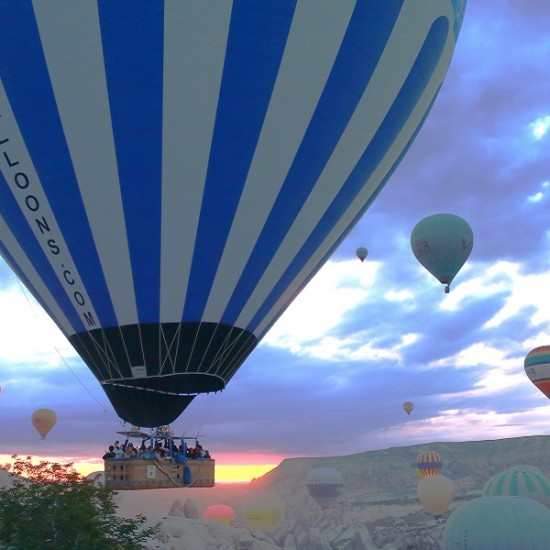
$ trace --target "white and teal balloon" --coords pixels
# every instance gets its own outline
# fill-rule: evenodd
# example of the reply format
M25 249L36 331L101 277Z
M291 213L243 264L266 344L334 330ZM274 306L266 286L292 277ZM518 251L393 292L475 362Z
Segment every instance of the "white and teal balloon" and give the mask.
M529 498L512 496L488 496L474 499L461 505L454 510L447 520L443 533L443 550L547 550L550 537L550 510L541 504Z
M3 2L0 20L0 253L74 346L102 385L121 419L145 428L167 424L176 419L197 394L222 390L277 319L340 244L380 192L422 126L447 73L464 13L464 1L438 0L418 4L418 0L321 2L276 0L219 2L156 0L130 3L105 0L40 2Z
M550 508L550 481L537 467L518 465L496 475L489 479L484 486L481 496L520 496L530 498Z
M445 285L445 293L449 292L451 283L468 258L472 250L474 239L473 232L468 222L461 217L453 214L442 213L428 216L416 224L411 235L411 247L416 258L424 268Z

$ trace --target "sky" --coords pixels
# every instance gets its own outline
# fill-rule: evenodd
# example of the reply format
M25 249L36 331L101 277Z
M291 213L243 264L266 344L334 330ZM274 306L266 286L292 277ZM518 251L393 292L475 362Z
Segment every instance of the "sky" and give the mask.
M461 441L550 434L550 402L530 383L523 370L523 358L534 347L550 344L550 38L550 11L546 0L470 0L450 70L433 108L415 142L370 209L220 393L198 397L171 427L175 433L198 437L217 461L217 481L245 480L262 474L287 457L332 456L438 441ZM0 462L6 462L11 454L39 456L74 462L84 473L102 469L101 455L124 428L98 383L63 336L0 259L0 416L2 423ZM421 218L442 211L465 217L474 231L473 253L454 281L450 293L415 260L410 247L410 232ZM43 441L30 424L31 412L43 406L56 410L59 422ZM368 247L369 255L363 264L354 255L358 246ZM401 407L408 399L415 405L409 417Z

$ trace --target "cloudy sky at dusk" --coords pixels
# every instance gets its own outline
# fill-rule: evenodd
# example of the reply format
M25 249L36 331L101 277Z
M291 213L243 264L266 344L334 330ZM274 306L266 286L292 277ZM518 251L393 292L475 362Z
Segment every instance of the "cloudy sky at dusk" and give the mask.
M419 443L487 439L550 433L550 403L525 377L522 361L530 348L550 344L550 38L550 12L546 0L470 0L448 77L419 136L377 200L341 246L253 352L222 393L198 397L172 426L175 433L197 434L220 464L277 463L285 457L338 455ZM100 456L122 426L98 383L61 334L0 259L0 412L3 426L0 455L62 456L75 461ZM410 249L410 232L421 218L440 211L458 214L470 222L476 240L469 260L456 278L450 293L419 265ZM59 422L44 442L39 439L29 421L37 407L54 408ZM364 264L354 254L359 245L370 249ZM404 401L413 400L415 409L408 417L401 408Z

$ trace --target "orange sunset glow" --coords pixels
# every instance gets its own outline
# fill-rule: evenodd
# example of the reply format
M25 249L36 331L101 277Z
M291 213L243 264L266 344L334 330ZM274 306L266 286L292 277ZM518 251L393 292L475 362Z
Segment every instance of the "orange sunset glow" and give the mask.
M245 483L262 476L277 466L277 465L283 458L276 459L270 456L271 462L267 463L259 457L252 456L248 464L243 456L234 457L232 454L218 458L216 464L216 483ZM42 460L53 462L65 463L72 462L74 467L81 475L86 476L93 472L102 471L104 467L103 460L96 458L84 459L80 457L36 456L32 455L33 461L36 463ZM0 464L3 465L12 462L11 455L3 454L0 457Z

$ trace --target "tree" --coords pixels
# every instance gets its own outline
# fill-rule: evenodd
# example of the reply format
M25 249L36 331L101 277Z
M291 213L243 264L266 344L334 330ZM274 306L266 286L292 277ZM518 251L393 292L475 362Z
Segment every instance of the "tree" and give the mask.
M146 541L161 536L158 524L152 527L145 527L146 517L140 514L132 519L121 518L116 513L116 505L113 501L114 491L82 476L75 471L72 463L64 464L45 461L33 464L31 456L24 458L12 455L13 463L2 466L11 475L11 483L0 491L0 541L6 545L12 545L19 550L132 550L143 548Z

